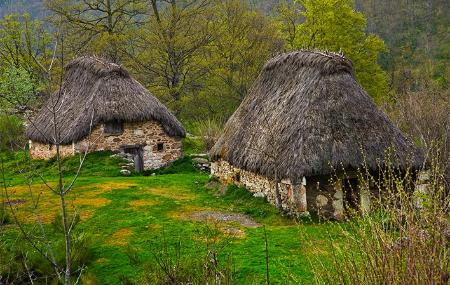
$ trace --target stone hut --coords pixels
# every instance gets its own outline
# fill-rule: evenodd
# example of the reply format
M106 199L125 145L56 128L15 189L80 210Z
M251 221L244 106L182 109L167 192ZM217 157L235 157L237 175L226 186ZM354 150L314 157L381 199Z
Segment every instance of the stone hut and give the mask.
M234 183L244 186L256 196L265 196L269 201L292 213L305 213L315 211L324 216L339 219L345 216L345 210L351 208L366 211L370 208L370 191L358 186L357 169L362 166L375 173L383 163L387 149L391 150L393 160L399 168L415 167L420 165L422 154L382 112L378 110L373 101L355 79L350 61L339 54L315 51L298 51L277 56L267 62L248 95L226 124L223 134L210 151L212 174L225 183Z
M79 152L107 150L118 152L129 153L134 159L136 170L153 169L161 167L181 157L181 140L185 135L184 128L174 115L156 98L138 82L121 66L96 57L85 56L75 59L66 66L64 80L60 89L53 93L27 128L31 156L36 159L47 159L53 157L56 153L55 145L59 143L62 156L73 155Z

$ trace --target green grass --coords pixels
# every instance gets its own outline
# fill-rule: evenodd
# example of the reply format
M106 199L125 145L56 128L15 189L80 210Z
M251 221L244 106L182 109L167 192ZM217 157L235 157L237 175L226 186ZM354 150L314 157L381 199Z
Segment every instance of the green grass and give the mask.
M285 280L290 280L292 284L313 284L313 275L308 257L312 258L330 255L325 251L318 251L314 244L326 249L327 232L337 232L333 224L304 221L297 222L279 215L276 209L261 198L255 198L244 189L233 186L228 187L225 196L219 196L215 188L205 187L209 181L209 174L196 171L190 158L184 158L167 168L156 171L156 175L124 177L118 177L120 160L111 158L109 153L94 153L88 157L83 171L71 195L75 201L85 198L88 202L77 206L81 212L85 211L89 213L77 226L76 233L84 232L93 235L91 260L86 271L101 284L120 284L120 279L124 277L133 281L137 281L145 263L154 261L154 253L165 245L175 244L181 240L183 251L186 256L197 257L206 250L207 242L206 237L212 233L220 236L218 242L226 244L221 252L221 256L232 256L239 284L260 284L264 282L265 272L264 227L247 228L234 224L232 226L240 229L244 234L238 237L225 236L220 230L221 224L193 220L189 217L194 211L209 210L242 213L246 214L265 227L268 236L271 280L273 284L286 284ZM26 194L19 191L24 179L15 169L7 169L8 183L16 187L19 198L26 199ZM35 168L55 181L55 164L50 161L34 161ZM67 175L71 176L79 158L64 159L64 168ZM141 262L135 265L128 257L131 247ZM16 236L16 230L10 225L6 234L12 241ZM13 157L5 157L5 166L14 166ZM57 202L55 207L47 207L47 211L58 211ZM53 227L49 222L47 228ZM53 237L57 236L50 230Z

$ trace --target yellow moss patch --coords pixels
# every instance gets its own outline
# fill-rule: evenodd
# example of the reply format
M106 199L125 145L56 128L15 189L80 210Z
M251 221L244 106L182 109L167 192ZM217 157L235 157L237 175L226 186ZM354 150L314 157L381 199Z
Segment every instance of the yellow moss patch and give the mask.
M80 187L76 187L75 186L76 190L84 192L99 194L100 193L108 193L114 191L112 190L121 189L127 189L131 187L137 185L133 182L127 181L116 182L112 181L107 181L109 182L91 184L82 186Z
M46 224L50 223L54 221L57 214L57 212L50 212L40 213L39 216L39 220L38 218L35 214L30 211L31 212L20 211L20 210L16 212L17 214L17 218L22 222L26 224L32 224L37 222L38 220L43 223Z
M152 224L145 227L148 228L150 230L159 230L163 227L159 224Z
M20 185L18 186L8 187L8 192L10 196L21 196L25 194L29 194L30 189L28 185ZM43 194L48 193L46 192L52 193L50 189L44 184L34 184L36 185L31 185L31 189L33 193L37 195L38 194L42 192ZM54 188L56 187L56 183L54 183L48 182L50 183L46 183L51 187Z
M108 260L110 259L104 258L100 258L95 261L95 262L100 264L104 264L110 261Z
M134 200L129 202L128 205L132 207L152 206L158 204L156 201L149 200L145 200L144 199L140 200Z
M176 200L191 200L198 196L188 191L184 191L180 189L174 190L175 189L163 188L151 188L149 189L145 189L143 192L159 196Z
M107 243L111 245L119 246L123 246L127 245L128 241L127 242L128 238L132 235L132 229L128 228L122 228L114 233Z
M94 211L92 210L81 210L79 214L80 215L80 219L83 221L87 220L93 216Z
M70 202L77 206L92 206L98 208L98 207L102 207L106 205L110 202L112 202L108 199L104 198L77 198L74 200Z
M105 193L109 193L116 189L126 189L137 184L130 182L105 182L86 185L79 187L75 186L71 192L66 197L68 208L72 211L76 209L80 214L80 218L83 220L89 219L93 214L95 210L108 204L110 200L99 196ZM39 211L42 223L51 223L60 211L60 200L59 196L55 194L44 184L37 184L30 187L36 200L39 196ZM29 189L27 185L21 185L8 188L11 201L22 201L14 206L19 220L25 223L35 223L36 219L31 206L31 197L29 194ZM49 183L50 187L55 187L55 183ZM87 207L90 209L79 209L79 207Z

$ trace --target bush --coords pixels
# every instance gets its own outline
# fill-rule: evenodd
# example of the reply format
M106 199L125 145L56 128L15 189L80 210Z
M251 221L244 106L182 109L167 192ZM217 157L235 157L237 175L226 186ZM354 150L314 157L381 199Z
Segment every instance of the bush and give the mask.
M417 183L412 172L398 174L396 170L388 167L382 170L382 178L376 179L368 173L360 173L363 188L371 183L377 186L382 195L376 199L372 199L372 212L364 216L356 216L344 224L335 223L341 230L341 236L337 238L331 238L329 247L332 252L332 261L328 263L321 260L311 260L316 278L317 284L448 284L449 279L450 251L449 197L446 192L442 172L443 168L437 164L431 165L427 192L415 192Z
M12 150L16 149L21 146L25 143L24 128L23 123L17 116L12 116L0 115L0 150Z

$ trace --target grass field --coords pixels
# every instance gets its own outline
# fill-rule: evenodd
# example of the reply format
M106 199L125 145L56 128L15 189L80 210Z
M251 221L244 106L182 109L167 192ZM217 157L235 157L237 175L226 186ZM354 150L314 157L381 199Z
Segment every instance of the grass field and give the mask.
M86 273L95 278L98 284L121 284L121 280L138 281L146 266L156 266L155 258L162 248L171 248L180 243L181 255L188 259L203 256L212 246L218 251L221 262L231 262L239 284L262 284L266 277L265 247L264 230L267 232L270 278L272 284L310 284L314 281L310 263L311 258L329 260L329 234L338 232L335 224L318 222L313 220L295 221L283 217L270 205L261 198L254 198L244 189L229 186L225 194L220 195L217 184L210 182L209 174L196 171L189 158L182 159L171 167L160 171L156 175L123 177L119 176L119 160L110 158L110 153L96 153L89 156L81 175L68 199L70 212L78 211L81 220L74 231L90 235L93 242ZM9 157L4 164L9 192L16 202L17 217L31 230L37 218L32 213L29 190L22 175L18 173L16 159ZM31 189L36 194L40 194L40 216L52 239L57 237L54 224L59 210L58 198L34 177ZM225 222L197 219L195 215L207 211L244 214L261 226L247 227L236 222ZM33 167L45 176L51 183L55 183L55 166L53 161L36 161ZM12 224L3 227L2 233L10 244L19 241L17 228ZM64 160L65 173L69 180L77 163L77 157Z

